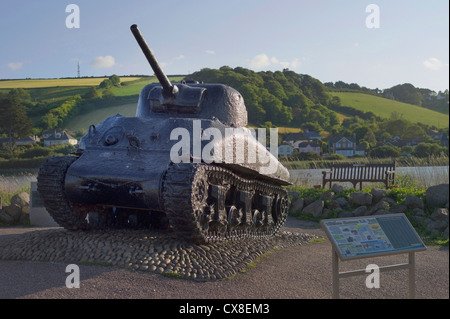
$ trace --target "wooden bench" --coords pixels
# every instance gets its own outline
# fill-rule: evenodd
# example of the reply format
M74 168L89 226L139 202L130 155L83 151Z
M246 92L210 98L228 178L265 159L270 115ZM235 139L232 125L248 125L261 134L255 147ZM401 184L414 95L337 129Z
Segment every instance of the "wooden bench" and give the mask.
M356 184L360 182L360 189L362 189L362 182L381 182L385 184L387 188L392 188L395 182L396 161L392 163L386 164L332 164L330 171L323 171L323 182L322 187L325 188L326 183L329 183L330 189L332 182L348 182L352 183L354 188L356 188Z

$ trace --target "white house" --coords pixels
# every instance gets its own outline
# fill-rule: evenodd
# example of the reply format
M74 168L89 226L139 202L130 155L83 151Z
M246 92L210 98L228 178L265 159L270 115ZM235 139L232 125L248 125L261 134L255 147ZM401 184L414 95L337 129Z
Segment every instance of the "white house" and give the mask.
M360 151L359 147L357 151L356 139L354 138L349 138L343 137L341 138L337 138L331 141L332 148L332 152L336 154L340 154L344 156L349 157L359 154L364 155L364 151Z
M50 146L52 145L67 144L75 145L79 142L64 130L60 131L55 130L51 135L47 134L44 136L47 136L44 141L44 146Z

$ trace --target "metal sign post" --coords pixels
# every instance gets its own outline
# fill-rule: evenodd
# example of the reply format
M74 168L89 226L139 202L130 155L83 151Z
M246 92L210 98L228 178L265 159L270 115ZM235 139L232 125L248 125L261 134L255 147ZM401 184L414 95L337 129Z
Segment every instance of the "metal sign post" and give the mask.
M333 291L333 298L339 298L339 279L342 278L367 274L366 269L343 272L339 272L339 259L346 260L357 259L378 256L383 256L402 253L408 253L409 257L408 263L399 264L379 267L380 272L403 269L409 269L409 290L408 295L411 299L415 298L415 252L425 250L426 247L404 214L390 214L386 215L348 218L322 220L321 224L332 244L332 269Z

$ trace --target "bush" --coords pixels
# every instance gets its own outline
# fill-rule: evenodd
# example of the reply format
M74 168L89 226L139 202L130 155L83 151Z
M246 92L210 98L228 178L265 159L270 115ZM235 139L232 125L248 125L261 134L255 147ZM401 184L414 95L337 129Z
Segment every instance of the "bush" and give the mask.
M342 160L347 158L341 154L330 154L327 158L327 160Z
M48 156L50 155L51 149L47 148L39 147L34 147L23 152L19 157L24 159L37 157Z
M321 158L320 154L319 154L312 152L300 152L296 157L300 160L320 160Z
M44 157L37 157L30 159L16 159L4 160L0 160L0 169L4 169L25 168L39 168L47 157L43 156Z
M377 147L370 151L370 156L376 158L395 158L400 156L401 155L401 151L399 147L385 145L383 146Z
M433 155L436 155L447 152L447 148L441 146L435 143L420 143L414 150L413 154L414 156L423 158L425 157L429 157Z

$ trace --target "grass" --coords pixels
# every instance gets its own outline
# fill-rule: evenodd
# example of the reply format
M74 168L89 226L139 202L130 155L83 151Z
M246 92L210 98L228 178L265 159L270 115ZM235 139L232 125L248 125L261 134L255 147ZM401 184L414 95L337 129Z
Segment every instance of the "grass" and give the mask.
M137 101L136 99L136 104L129 104L104 108L99 109L85 114L81 114L75 117L64 126L71 131L76 131L80 130L87 131L88 127L92 124L96 125L111 116L118 114L129 117L134 117L136 113Z
M403 115L404 118L414 123L420 122L424 124L433 125L439 128L448 127L449 119L449 115L438 112L421 107L384 98L363 93L341 92L330 92L331 95L339 97L341 101L341 105L351 107L364 112L372 112L376 115L383 118L389 118L393 112L397 112Z
M139 95L140 92L145 85L157 82L157 78L155 77L149 77L147 78L140 78L133 81L127 83L127 85L119 87L120 88L113 88L113 92L115 96L124 96ZM180 81L184 78L180 76L178 77L169 77L169 80L173 82L178 82Z
M63 87L86 86L98 86L106 77L99 78L82 78L60 79L30 79L10 80L0 81L0 89L25 88L23 89L42 88L51 88L65 86ZM125 82L134 81L140 79L139 77L121 77L121 82Z
M267 257L274 252L278 250L278 248L274 248L274 249L268 251L259 256L252 262L246 265L246 268L243 269L239 272L244 274L248 272L248 270L255 268L257 264L258 263L263 259Z

